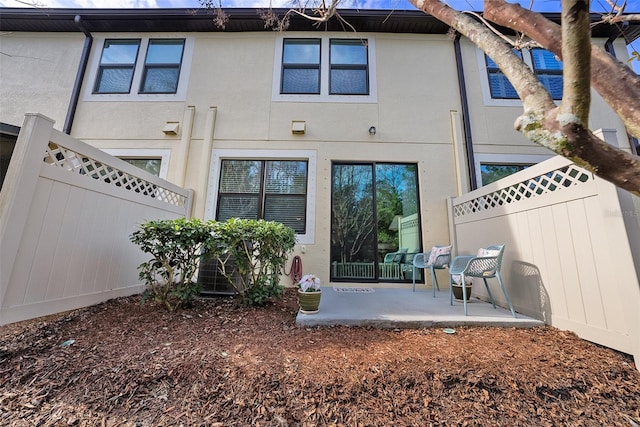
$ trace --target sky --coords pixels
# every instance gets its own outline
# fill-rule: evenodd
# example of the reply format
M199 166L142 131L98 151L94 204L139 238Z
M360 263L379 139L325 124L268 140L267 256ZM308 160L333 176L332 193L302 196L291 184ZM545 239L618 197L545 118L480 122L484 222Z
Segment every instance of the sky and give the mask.
M28 7L35 4L39 7L50 8L188 8L198 8L201 3L197 0L0 0L0 7ZM350 8L374 9L416 10L414 6L407 0L343 0L343 7ZM251 8L274 6L272 7L291 7L295 3L291 0L221 0L224 8L242 7ZM533 1L533 9L537 11L558 11L560 7L560 0L530 0L519 2L526 8ZM448 4L458 9L478 11L482 9L483 0L445 0ZM611 7L607 4L607 0L591 0L591 11L598 12L609 11ZM626 13L640 13L640 0L627 0ZM628 46L629 52L636 51L640 52L640 39L637 39L633 44ZM632 65L636 73L640 74L640 61L633 61ZM617 3L621 4L623 0L617 0Z
M201 3L197 0L0 0L0 6L9 7L25 7L36 3L39 7L61 8L192 8L197 8ZM343 0L344 7L356 7L366 9L416 9L406 0ZM223 7L268 7L270 3L275 7L289 7L295 3L291 0L222 0ZM559 11L560 0L526 0L519 2L526 6L532 1L534 10L543 11ZM482 9L483 0L450 0L448 3L459 8L478 11ZM592 0L591 5L593 11L605 11L611 9L605 0ZM627 0L626 12L640 12L640 0ZM619 4L623 0L617 0Z

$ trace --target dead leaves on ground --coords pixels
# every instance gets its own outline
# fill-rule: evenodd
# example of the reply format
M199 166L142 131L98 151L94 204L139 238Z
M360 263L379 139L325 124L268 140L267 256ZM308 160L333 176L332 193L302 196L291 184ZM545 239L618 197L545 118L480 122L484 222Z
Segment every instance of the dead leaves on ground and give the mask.
M437 329L391 331L366 328L331 327L308 329L295 327L296 294L288 291L282 301L260 309L242 308L229 298L201 301L181 313L167 313L148 305L141 306L137 297L125 298L61 315L5 326L0 329L0 425L23 426L156 426L163 425L254 426L519 425L555 426L630 425L630 420L640 419L640 375L629 357L581 340L572 334L551 328L524 329L459 328L454 336Z

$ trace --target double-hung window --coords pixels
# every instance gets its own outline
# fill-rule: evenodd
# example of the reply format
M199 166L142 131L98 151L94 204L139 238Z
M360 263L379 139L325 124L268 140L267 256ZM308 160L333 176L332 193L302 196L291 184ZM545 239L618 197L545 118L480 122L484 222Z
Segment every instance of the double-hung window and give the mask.
M368 59L366 43L360 40L349 40L331 39L330 44L330 94L355 95L366 95L369 93L368 80Z
M176 93L177 89L184 46L184 40L150 40L148 47L145 63L144 73L140 90L141 93Z
M306 220L308 162L304 160L267 160L223 159L221 163L221 170L216 219L222 221L231 218L262 219L280 222L293 229L298 234L305 234Z
M541 83L545 86L554 100L558 100L562 99L563 91L562 62L558 60L552 52L539 48L535 48L530 51L532 59L533 69Z
M105 95L109 94L122 95L143 94L147 95L160 94L178 94L179 83L185 49L185 39L106 39L103 45L92 94Z
M320 52L321 46L320 39L285 39L283 45L281 90L282 94L320 94Z
M140 44L140 40L106 40L103 47L99 68L94 90L95 93L130 93L137 58Z
M561 100L563 92L562 62L558 60L552 52L539 48L535 48L530 50L512 51L519 57L533 70L542 84L550 94L554 100ZM487 78L488 96L493 100L519 100L517 93L513 86L491 58L483 54L482 56L487 74Z
M283 101L322 102L376 102L375 79L375 70L371 64L375 63L373 40L354 38L281 38L276 51L276 69L274 73L274 100Z
M495 99L519 99L518 95L515 89L504 74L498 67L498 66L490 57L485 55L486 67L489 80L489 85L491 97ZM520 57L522 60L522 52L513 50L513 53Z

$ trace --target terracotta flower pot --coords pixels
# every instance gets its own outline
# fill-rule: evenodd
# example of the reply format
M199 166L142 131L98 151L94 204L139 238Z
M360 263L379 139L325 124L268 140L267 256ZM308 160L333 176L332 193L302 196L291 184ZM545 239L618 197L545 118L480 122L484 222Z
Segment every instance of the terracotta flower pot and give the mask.
M313 292L304 292L299 289L298 292L298 297L300 309L301 313L306 314L314 314L318 313L319 306L321 297L321 291Z
M453 292L454 296L454 298L458 300L462 300L463 299L463 295L462 286L456 285L452 285ZM466 300L469 301L471 294L472 286L470 285L466 285Z

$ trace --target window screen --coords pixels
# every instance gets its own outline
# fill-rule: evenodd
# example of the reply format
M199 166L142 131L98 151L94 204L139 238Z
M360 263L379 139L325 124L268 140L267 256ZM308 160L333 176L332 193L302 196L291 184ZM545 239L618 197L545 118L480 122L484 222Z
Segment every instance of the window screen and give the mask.
M97 77L94 89L94 93L129 93L131 89L132 80L140 42L140 40L106 40L104 44Z
M369 93L368 80L368 62L367 45L364 40L344 40L332 39L330 45L330 94L357 95L365 95Z
M148 47L145 63L144 73L141 85L140 93L176 93L177 90L184 45L184 40L150 40Z
M320 94L320 39L285 39L283 45L281 94Z

